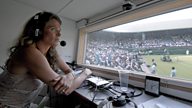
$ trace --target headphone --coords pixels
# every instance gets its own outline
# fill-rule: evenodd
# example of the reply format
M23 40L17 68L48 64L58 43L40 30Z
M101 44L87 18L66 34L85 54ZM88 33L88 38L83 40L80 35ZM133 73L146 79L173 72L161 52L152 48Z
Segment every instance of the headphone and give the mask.
M123 93L119 96L112 97L110 96L106 99L99 103L100 104L96 107L99 108L103 108L108 102L112 102L112 106L115 107L119 107L119 108L123 107L128 103L132 103L134 108L138 108L137 104L133 101L131 100L129 96L125 93Z
M26 24L23 31L22 36L20 42L21 40L21 45L30 44L34 42L36 42L40 40L43 36L43 32L45 31L43 31L46 24L50 19L56 19L56 20L60 22L58 23L62 23L61 19L56 15L50 12L40 12L36 14L26 23Z
M112 106L115 107L122 107L126 105L128 103L132 103L134 107L134 108L138 108L137 104L133 101L132 100L131 98L139 96L143 94L143 90L139 89L138 87L138 90L140 90L140 93L135 94L135 88L133 85L133 91L129 92L130 93L121 92L113 88L113 86L110 86L105 89L114 94L114 96L112 97L110 96L103 101L99 103L98 107L96 108L103 108L103 106L105 106L108 102L112 102ZM120 93L122 95L117 95L116 93Z
M56 15L50 12L40 12L38 13L33 17L32 18L29 23L30 23L28 26L29 29L32 29L28 32L31 33L28 35L33 37L31 38L34 38L38 40L43 34L43 30L47 22L51 19L55 19L61 23L62 23L61 19Z
M42 31L41 25L42 27L41 22L41 17L42 17L44 13L43 12L39 12L41 13L37 13L33 18L34 22L34 29L33 34L34 38L37 38L42 35L43 29Z

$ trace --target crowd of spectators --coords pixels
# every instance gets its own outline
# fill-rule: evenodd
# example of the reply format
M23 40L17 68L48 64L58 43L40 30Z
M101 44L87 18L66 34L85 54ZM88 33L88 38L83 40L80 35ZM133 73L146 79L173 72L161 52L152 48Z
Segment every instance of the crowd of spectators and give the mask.
M101 32L99 38L97 38L97 35L94 35L94 38L92 38L88 39L86 51L86 56L85 60L86 64L90 64L95 65L108 67L117 68L129 70L133 70L137 71L142 72L144 71L142 67L144 65L146 66L145 62L142 57L142 54L140 53L140 49L148 49L164 47L177 47L188 46L192 46L192 35L180 35L168 36L170 35L164 36L146 36L148 35L142 36L130 36L127 33L127 37L123 36L118 36L114 37L114 34L111 38L109 35L107 39L105 34L102 39L101 34L102 36Z

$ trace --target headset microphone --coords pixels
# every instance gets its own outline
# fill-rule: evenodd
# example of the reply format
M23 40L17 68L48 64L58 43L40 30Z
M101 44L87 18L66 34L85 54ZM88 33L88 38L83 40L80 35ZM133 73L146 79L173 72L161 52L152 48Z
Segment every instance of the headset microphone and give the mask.
M60 45L64 47L65 45L66 47L66 41L62 40L61 42L60 40Z

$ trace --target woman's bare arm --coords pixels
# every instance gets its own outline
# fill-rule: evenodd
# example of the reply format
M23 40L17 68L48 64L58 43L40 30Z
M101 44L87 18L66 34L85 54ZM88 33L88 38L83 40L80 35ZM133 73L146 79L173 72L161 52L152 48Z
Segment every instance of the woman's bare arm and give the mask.
M59 67L66 75L67 80L66 82L68 83L66 83L69 88L64 90L63 92L66 94L69 94L81 85L82 82L91 74L92 74L91 70L87 69L84 70L78 77L74 77L73 72L72 74L73 70L58 56L57 57L57 62Z
M69 94L79 87L88 76L92 74L92 71L89 69L85 69L79 76L75 78L72 84L72 86L65 91L63 92L68 95Z
M57 54L57 64L62 71L66 74L70 73L71 71L72 73L72 70L61 57Z
M33 74L42 81L49 85L54 87L56 83L55 81L59 81L60 80L59 84L58 82L57 85L57 89L54 90L58 91L59 88L64 88L64 83L65 83L64 81L65 79L55 72L53 70L50 66L46 58L40 51L35 48L31 47L28 48L26 48L23 53L24 64L32 74Z

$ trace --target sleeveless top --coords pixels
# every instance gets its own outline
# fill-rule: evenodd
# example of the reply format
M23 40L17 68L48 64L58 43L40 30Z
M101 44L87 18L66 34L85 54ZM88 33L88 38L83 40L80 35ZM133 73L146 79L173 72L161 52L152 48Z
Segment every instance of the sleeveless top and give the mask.
M0 74L0 104L7 106L9 106L9 108L28 108L30 103L35 100L33 100L33 99L38 96L39 93L43 87L43 82L38 79L28 72L24 74L13 74L9 72L6 70L4 70L3 73Z

